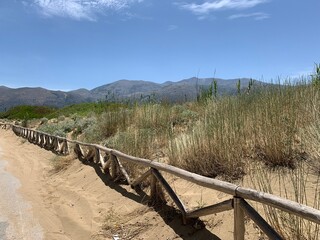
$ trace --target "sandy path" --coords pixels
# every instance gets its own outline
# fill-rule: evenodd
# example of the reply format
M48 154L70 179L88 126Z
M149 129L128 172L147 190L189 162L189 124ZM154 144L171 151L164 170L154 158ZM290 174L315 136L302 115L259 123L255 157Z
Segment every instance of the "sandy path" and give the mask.
M2 155L8 162L6 170L20 180L21 184L18 193L29 202L32 209L28 209L34 220L32 228L39 222L45 239L65 240L70 239L80 240L97 239L112 239L112 235L119 234L125 239L233 239L233 215L231 211L204 218L206 225L205 229L198 231L191 226L183 226L180 219L171 208L157 212L143 204L145 199L132 190L129 186L121 186L111 182L96 168L81 163L76 159L68 169L58 173L52 173L51 163L55 155L14 135L11 130L0 130L0 146L2 150ZM179 195L189 208L216 203L229 197L200 187L181 180L171 178L170 182ZM1 227L5 228L5 221L0 220L0 237L1 233ZM255 231L250 224L247 231L251 233ZM257 236L249 237L245 239L257 239ZM25 240L36 239L31 237Z

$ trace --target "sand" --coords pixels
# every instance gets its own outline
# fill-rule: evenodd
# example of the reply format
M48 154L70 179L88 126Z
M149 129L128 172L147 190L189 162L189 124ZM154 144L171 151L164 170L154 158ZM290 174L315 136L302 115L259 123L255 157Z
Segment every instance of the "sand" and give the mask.
M23 213L25 218L24 222L28 222L28 229L36 228L39 234L38 239L62 240L73 239L77 240L100 239L113 239L117 235L123 237L120 239L233 239L233 212L230 211L207 217L202 219L206 226L203 230L197 230L191 225L183 226L179 217L174 209L170 207L156 211L146 205L144 196L140 196L128 186L116 184L110 181L96 168L86 165L75 159L67 169L57 173L52 171L52 165L55 155L14 135L12 131L0 129L0 146L2 150L1 157L7 161L4 170L18 180L17 193L27 205ZM208 190L182 180L170 177L165 176L189 209L220 202L231 197L215 191ZM6 221L0 221L0 239L7 227L8 223L17 221L18 216L11 214ZM247 223L246 239L258 239L258 234L252 223ZM23 239L36 239L31 235Z

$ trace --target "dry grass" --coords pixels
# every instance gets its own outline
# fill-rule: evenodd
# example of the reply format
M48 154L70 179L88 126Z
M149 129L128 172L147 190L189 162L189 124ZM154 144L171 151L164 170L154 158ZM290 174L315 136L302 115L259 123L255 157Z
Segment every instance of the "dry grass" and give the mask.
M294 169L301 156L310 156L316 169L320 168L317 164L320 152L319 145L320 130L317 124L319 119L319 90L317 86L302 83L293 85L275 85L266 89L236 96L227 96L219 98L209 98L201 102L196 102L179 105L157 104L151 103L131 106L115 109L110 112L106 112L96 118L98 123L83 131L88 142L99 142L134 156L156 160L168 158L169 163L203 175L213 177L222 176L230 180L240 178L245 172L248 165L252 164L252 160L259 160L271 167L283 166Z
M314 175L309 166L305 163L300 162L295 170L282 169L278 169L274 171L271 171L261 166L257 166L253 168L253 172L250 176L254 187L259 190L273 194L319 209L320 205L320 175ZM320 226L314 223L296 216L268 206L263 205L264 214L267 220L276 230L276 231L282 235L284 239L311 240L315 240L320 238Z
M103 232L102 234L108 239L112 237L117 236L121 239L134 239L140 234L147 230L150 227L151 223L138 221L134 219L139 215L146 213L146 212L150 210L146 207L143 207L136 212L131 213L130 216L123 217L123 216L120 217L115 211L112 207L111 207L106 214L103 226Z
M209 100L205 103L205 107L200 108L199 114L201 117L188 132L170 139L170 163L196 172L208 176L226 175L228 179L241 177L245 170L245 165L251 164L247 159L258 159L271 167L282 166L294 168L297 160L306 151L303 147L306 139L301 136L300 131L316 121L313 117L314 112L313 107L310 103L318 100L314 94L317 94L311 86L302 85L298 86L285 86L271 88L260 92L234 97L227 97L217 100Z
M57 173L66 169L73 163L76 158L76 156L72 154L71 155L63 156L54 156L51 161L52 168L52 172L55 173Z

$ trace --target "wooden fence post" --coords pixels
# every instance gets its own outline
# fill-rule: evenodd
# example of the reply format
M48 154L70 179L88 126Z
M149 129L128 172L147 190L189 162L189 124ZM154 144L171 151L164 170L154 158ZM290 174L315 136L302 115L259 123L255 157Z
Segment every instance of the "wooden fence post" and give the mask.
M68 141L65 139L64 138L63 145L63 153L64 155L68 155L70 153L69 148Z
M116 162L116 158L112 153L111 155L111 159L110 157L111 165L111 169L110 173L112 181L113 180L115 180L118 174L118 170Z
M151 171L151 177L150 190L151 204L154 205L161 205L165 203L165 197L161 187L159 183L157 178L156 177L153 173L153 168Z
M241 198L235 197L233 198L234 212L234 240L244 240L245 231L244 214L244 213L241 207Z

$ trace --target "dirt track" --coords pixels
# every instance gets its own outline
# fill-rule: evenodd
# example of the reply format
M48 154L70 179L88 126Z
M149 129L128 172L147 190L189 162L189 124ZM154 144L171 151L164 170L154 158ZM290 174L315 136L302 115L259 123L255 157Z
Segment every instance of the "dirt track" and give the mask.
M6 170L21 182L18 192L32 208L28 211L29 217L33 219L32 227L37 227L37 223L40 224L38 230L43 233L43 239L55 239L59 240L72 239L82 240L95 239L112 239L113 235L117 234L123 237L122 239L233 239L233 215L232 211L204 218L207 227L199 231L190 226L183 226L179 217L171 207L156 212L145 204L145 198L139 195L128 186L115 184L107 179L100 170L88 165L84 165L76 159L68 169L58 173L53 173L51 163L55 155L30 143L23 139L16 136L9 130L0 130L0 144L3 158L8 162ZM222 194L204 189L178 179L169 179L178 193L183 193L181 197L188 207L192 208L213 203L229 197ZM250 233L256 232L251 225L247 228ZM253 235L246 239L256 239ZM34 239L31 236L25 240ZM101 230L103 225L106 230Z

